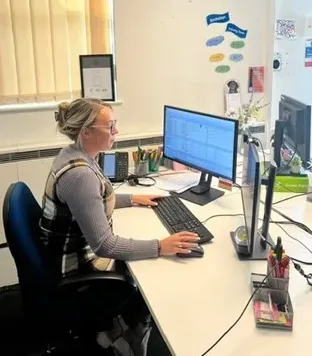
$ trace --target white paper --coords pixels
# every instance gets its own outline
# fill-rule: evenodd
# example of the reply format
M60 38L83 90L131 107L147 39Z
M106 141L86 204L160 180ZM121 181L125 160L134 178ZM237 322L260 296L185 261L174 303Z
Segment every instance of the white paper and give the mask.
M105 100L106 99L112 99L113 95L112 91L111 72L110 68L83 68L84 90L84 98L96 98Z
M241 94L239 93L233 93L229 94L225 94L226 96L226 111L232 110L236 111L240 109L241 107Z
M296 23L294 20L284 19L278 19L276 20L275 31L276 39L279 39L292 40L296 39Z
M200 173L190 172L189 173L185 173L169 175L164 175L157 178L156 185L157 188L162 190L169 191L173 191L179 193L180 193L198 184L200 177Z

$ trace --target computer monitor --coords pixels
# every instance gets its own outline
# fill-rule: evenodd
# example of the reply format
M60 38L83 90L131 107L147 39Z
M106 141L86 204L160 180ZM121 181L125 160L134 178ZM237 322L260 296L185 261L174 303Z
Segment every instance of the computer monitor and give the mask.
M275 183L277 168L275 161L271 162L270 163L268 177L262 178L262 185L266 185L267 188L264 206L264 211L262 227L260 232L263 239L260 240L260 244L262 247L262 249L267 249L274 244L269 234L269 227L271 219L272 206L274 193Z
M211 187L212 176L218 177L235 182L236 176L237 139L238 135L238 121L231 119L203 113L170 106L164 106L164 143L163 147L164 157L180 163L200 171L201 175L198 185L184 192L179 194L180 197L200 205L208 203L222 196L224 192Z
M282 95L279 105L279 118L275 123L274 146L274 159L278 167L278 174L289 174L290 170L290 166L283 167L281 160L281 148L287 148L292 152L297 154L304 163L309 162L311 157L311 146L311 106L303 103L285 95Z
M274 183L267 186L273 190L267 190L266 204L269 209L265 209L265 227L259 233L258 229L259 213L261 186L260 161L257 147L257 143L247 134L244 139L244 154L243 163L242 186L241 193L245 224L245 225L238 227L235 232L231 232L231 236L238 258L244 260L263 260L267 259L268 244L264 243L261 232L266 233L265 237L271 242L268 232L272 199Z

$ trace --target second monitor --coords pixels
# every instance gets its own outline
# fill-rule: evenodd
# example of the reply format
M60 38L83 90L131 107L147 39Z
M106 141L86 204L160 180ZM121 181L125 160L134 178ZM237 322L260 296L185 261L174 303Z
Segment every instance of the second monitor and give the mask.
M211 187L212 176L229 180L235 183L236 175L237 141L238 129L238 121L213 115L203 113L170 106L164 106L164 157L183 164L194 169L201 171L201 176L198 185L178 195L182 198L200 205L208 203L222 196L225 192Z

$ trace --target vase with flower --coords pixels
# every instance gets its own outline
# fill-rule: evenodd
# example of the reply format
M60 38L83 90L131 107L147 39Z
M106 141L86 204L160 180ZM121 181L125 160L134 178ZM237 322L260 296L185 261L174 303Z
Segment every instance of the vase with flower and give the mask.
M262 110L270 104L268 103L263 104L262 102L264 98L262 97L255 102L253 100L253 93L251 93L250 97L247 103L244 104L236 110L230 108L226 113L227 117L235 119L239 121L238 138L237 150L241 155L241 151L243 146L243 135L245 131L249 127L252 122L259 121L263 120L262 114Z

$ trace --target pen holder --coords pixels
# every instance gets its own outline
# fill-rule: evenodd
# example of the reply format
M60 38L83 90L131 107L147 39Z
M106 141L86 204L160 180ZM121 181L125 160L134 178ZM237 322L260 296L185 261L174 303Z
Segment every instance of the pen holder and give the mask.
M142 177L148 175L149 171L148 159L143 161L135 161L134 164L134 174L138 176L138 177Z
M271 260L268 260L267 269L267 275L268 273L267 282L269 288L283 291L287 292L288 291L289 283L289 274L286 278L282 278L276 276L279 275L275 273L275 269L277 272L278 266L275 266L273 271L271 273L271 271L273 267L270 261Z
M157 172L159 171L160 163L160 159L156 160L156 161L152 159L149 159L149 172Z

